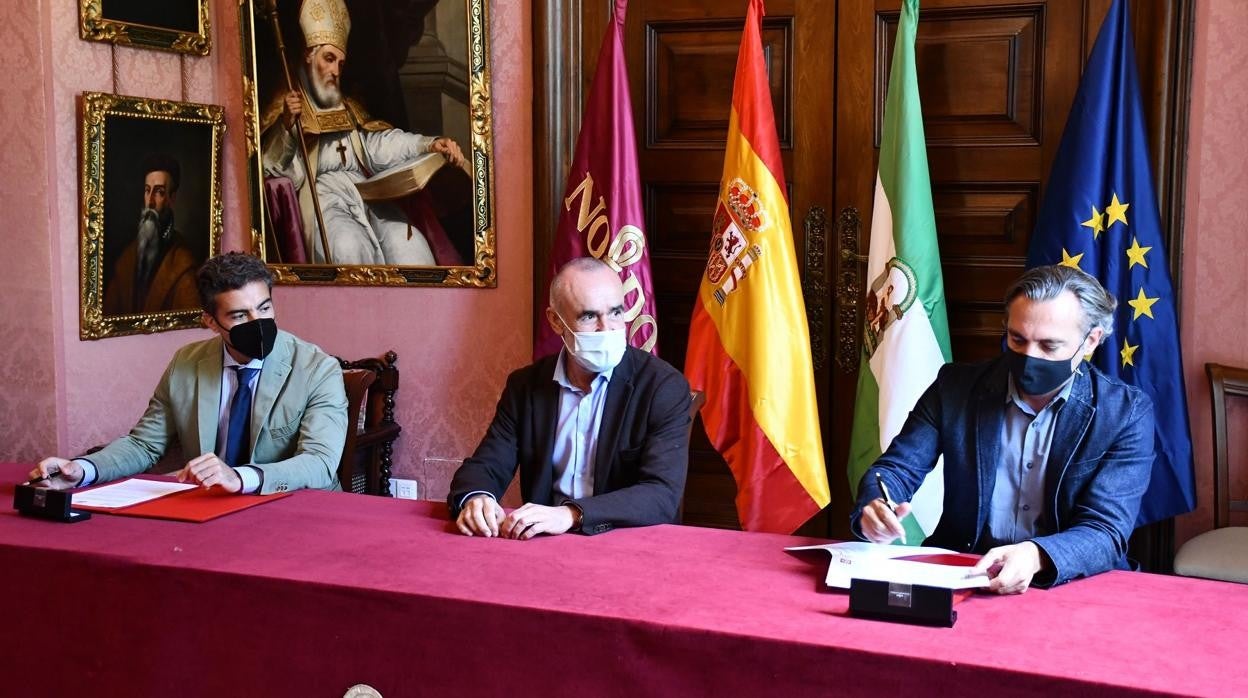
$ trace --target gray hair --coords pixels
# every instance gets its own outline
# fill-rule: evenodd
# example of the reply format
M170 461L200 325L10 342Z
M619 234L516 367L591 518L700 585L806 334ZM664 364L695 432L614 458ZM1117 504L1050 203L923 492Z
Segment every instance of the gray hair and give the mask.
M561 266L551 281L549 293L549 304L553 309L557 297L561 295L567 284L567 277L572 272L588 272L598 270L603 270L614 273L612 269L605 263L595 257L578 257L570 260Z
M1086 336L1093 328L1100 327L1105 336L1112 335L1114 327L1114 313L1118 304L1116 298L1100 284L1096 278L1076 268L1062 265L1038 266L1027 271L1010 286L1005 295L1005 305L1007 316L1010 304L1020 296L1039 302L1054 300L1065 291L1071 291L1078 301L1083 311L1082 329Z

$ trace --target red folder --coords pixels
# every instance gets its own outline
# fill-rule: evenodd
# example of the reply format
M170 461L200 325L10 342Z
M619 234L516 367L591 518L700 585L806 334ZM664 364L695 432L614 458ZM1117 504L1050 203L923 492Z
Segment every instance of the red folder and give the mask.
M972 567L978 562L982 556L975 554L971 554L951 552L947 553L925 554L900 557L895 559L946 565ZM954 590L953 604L955 605L968 598L974 594L975 589Z
M73 509L78 509L107 514L193 522L205 522L232 513L287 497L291 493L280 493L264 495L226 493L219 488L197 488L173 493L148 501L122 508L111 508L71 505Z
M951 552L945 553L923 554L898 557L893 559L945 565L972 567L979 562L982 556L974 554Z

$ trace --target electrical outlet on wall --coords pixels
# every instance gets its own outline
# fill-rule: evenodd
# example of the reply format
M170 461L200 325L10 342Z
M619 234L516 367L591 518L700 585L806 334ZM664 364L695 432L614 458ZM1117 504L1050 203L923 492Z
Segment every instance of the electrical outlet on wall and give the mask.
M418 500L418 481L409 479L392 479L390 480L391 490L395 498Z

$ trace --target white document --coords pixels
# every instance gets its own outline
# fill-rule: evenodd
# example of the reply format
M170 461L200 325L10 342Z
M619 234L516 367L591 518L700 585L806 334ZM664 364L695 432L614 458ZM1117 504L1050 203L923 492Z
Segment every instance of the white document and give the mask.
M914 547L857 542L846 542L825 545L789 547L785 551L825 550L832 556L825 582L828 587L850 589L851 580L855 578L956 589L974 588L989 586L987 573L969 575L969 567L908 560L899 560L894 558L925 555L956 554L955 551L933 547Z
M173 493L189 489L194 489L197 485L172 481L137 479L127 479L72 495L72 505L88 506L106 508L120 508L152 500Z

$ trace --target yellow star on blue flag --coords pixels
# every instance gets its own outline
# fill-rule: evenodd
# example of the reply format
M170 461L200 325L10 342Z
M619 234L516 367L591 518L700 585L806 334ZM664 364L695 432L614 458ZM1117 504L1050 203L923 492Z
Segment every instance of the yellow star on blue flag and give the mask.
M1122 350L1120 352L1123 367L1129 366L1134 366L1134 352L1139 349L1139 345L1131 345L1129 341L1124 341Z
M1146 268L1149 267L1145 258L1146 253L1152 250L1152 246L1140 246L1137 238L1133 237L1131 246L1126 251L1129 268L1139 264Z

